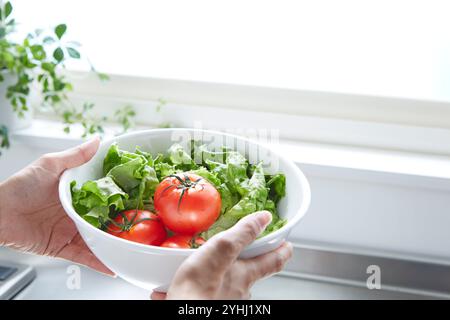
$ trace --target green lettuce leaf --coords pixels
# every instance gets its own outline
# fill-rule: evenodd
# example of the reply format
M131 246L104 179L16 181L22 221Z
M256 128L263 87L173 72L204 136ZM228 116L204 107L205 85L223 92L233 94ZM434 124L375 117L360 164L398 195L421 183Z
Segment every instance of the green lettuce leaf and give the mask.
M269 198L275 202L276 205L282 197L283 198L286 194L286 178L284 174L279 173L272 176L269 176L269 178L267 182L267 186L269 189Z
M198 167L192 159L190 154L188 154L180 144L174 144L169 148L168 153L168 155L170 163L176 167L178 169L183 171L187 171L195 169Z
M248 180L247 171L248 163L244 156L239 153L234 151L229 151L231 152L226 152L226 158L225 163L222 163L207 159L206 162L207 167L222 181L226 184L229 190L233 193L242 193L243 191L240 185L246 180Z
M217 188L218 187L222 184L222 182L217 176L214 172L212 172L208 171L205 167L202 166L195 170L191 170L190 172L202 177L212 184Z
M107 174L107 176L112 178L118 186L128 193L133 189L139 185L143 175L142 171L146 165L147 161L140 158L135 158L123 164L120 164L112 168Z
M279 218L277 207L278 202L285 196L286 184L286 178L284 174L265 175L262 164L249 164L247 159L240 153L229 149L209 150L206 145L192 146L190 152L186 152L180 144L175 144L170 147L166 155L160 153L153 158L152 154L141 150L137 146L135 151L131 152L119 149L117 144L112 144L105 157L103 164L104 178L98 180L85 182L80 189L76 189L76 183L72 181L71 188L74 208L85 220L97 227L102 227L102 224L119 211L136 208L153 210L153 196L156 188L160 181L169 175L189 171L202 177L214 185L220 194L222 204L221 213L217 221L206 231L201 234L207 239L220 232L230 228L243 217L256 211L267 210L272 213L272 221L262 235L265 235L282 227L287 222Z
M103 175L105 175L114 167L120 164L121 164L121 156L117 144L113 143L110 147L107 153L103 162Z
M128 199L128 195L121 189L120 189L110 177L105 177L94 181L88 181L83 184L80 189L76 189L76 182L72 180L71 185L72 202L75 209L78 213L90 223L97 227L100 227L101 219L107 220L110 211L119 211L125 209L124 202Z
M255 168L253 175L245 184L246 188L246 195L242 197L239 201L228 210L224 212L214 224L202 235L207 239L219 232L223 231L234 225L239 220L245 216L254 212L262 210L265 208L268 194L268 190L266 186L264 171L261 164L257 164Z

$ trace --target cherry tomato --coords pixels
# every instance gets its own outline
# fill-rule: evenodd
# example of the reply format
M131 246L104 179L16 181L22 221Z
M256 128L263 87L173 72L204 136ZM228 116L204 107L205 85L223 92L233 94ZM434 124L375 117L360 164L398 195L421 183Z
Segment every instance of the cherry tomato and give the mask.
M173 248L186 249L193 248L197 248L205 243L204 239L200 237L194 237L187 235L174 235L174 236L167 238L161 245L161 247Z
M106 231L111 234L127 240L150 245L158 246L163 243L167 236L167 234L163 224L158 216L151 212L146 210L130 210L119 213L113 221L108 224Z
M197 234L208 229L219 217L221 206L221 198L219 193L212 184L200 176L190 173L182 173L166 177L158 186L154 195L154 205L156 211L167 228L178 234L185 234L190 235Z

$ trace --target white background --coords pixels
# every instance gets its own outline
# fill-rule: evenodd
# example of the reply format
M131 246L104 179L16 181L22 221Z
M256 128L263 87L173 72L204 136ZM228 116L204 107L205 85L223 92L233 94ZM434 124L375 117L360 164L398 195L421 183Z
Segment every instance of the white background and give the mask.
M20 31L66 22L69 27L69 38L82 42L86 53L98 69L112 73L155 77L329 91L443 100L450 101L450 1L327 1L323 0L309 1L248 1L176 0L154 1L130 0L125 1L79 0L15 0L14 4L16 17L21 22Z

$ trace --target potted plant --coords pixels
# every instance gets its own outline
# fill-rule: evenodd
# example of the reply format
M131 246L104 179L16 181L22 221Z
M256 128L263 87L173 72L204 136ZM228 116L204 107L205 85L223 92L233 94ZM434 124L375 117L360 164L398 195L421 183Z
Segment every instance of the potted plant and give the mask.
M15 130L25 127L31 123L33 107L51 111L60 117L61 121L66 124L64 132L69 133L71 124L80 123L84 128L84 136L103 131L102 123L107 118L97 119L90 118L89 113L95 105L87 102L82 106L78 107L73 105L68 99L68 93L73 89L71 83L61 71L65 66L66 61L73 59L80 59L79 43L64 39L68 27L64 24L59 24L54 29L47 31L39 29L30 33L20 42L11 40L11 34L15 31L16 23L12 15L13 9L12 5L9 1L5 2L0 0L0 149L9 147L9 138L8 134ZM118 110L116 115L126 131L129 127L135 114L128 105L125 111ZM99 76L100 80L108 80L107 75L97 72L91 64L91 70Z

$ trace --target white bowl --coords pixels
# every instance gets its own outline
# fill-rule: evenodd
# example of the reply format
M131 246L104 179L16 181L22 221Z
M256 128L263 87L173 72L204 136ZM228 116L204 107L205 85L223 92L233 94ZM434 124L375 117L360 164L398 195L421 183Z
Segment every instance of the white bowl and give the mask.
M178 267L195 249L179 249L165 248L141 244L118 238L92 226L76 213L72 205L70 182L75 180L79 186L86 181L101 178L103 160L109 147L113 142L117 142L121 149L133 151L137 145L144 151L150 152L154 155L158 153L165 153L172 144L180 141L201 140L213 147L220 147L224 145L247 155L252 163L251 156L257 152L259 159L272 164L277 172L283 172L286 176L286 196L280 202L278 206L280 217L287 219L286 225L274 232L255 241L242 252L241 258L249 258L266 253L278 247L287 237L292 228L297 224L304 215L309 207L311 194L308 182L301 170L290 160L281 155L275 153L268 147L253 141L237 136L214 131L187 129L155 129L130 133L102 142L96 155L87 163L79 167L68 170L61 177L59 187L59 194L62 205L67 213L76 225L82 237L92 251L106 266L123 279L140 287L151 290L157 288L164 291L170 283Z

